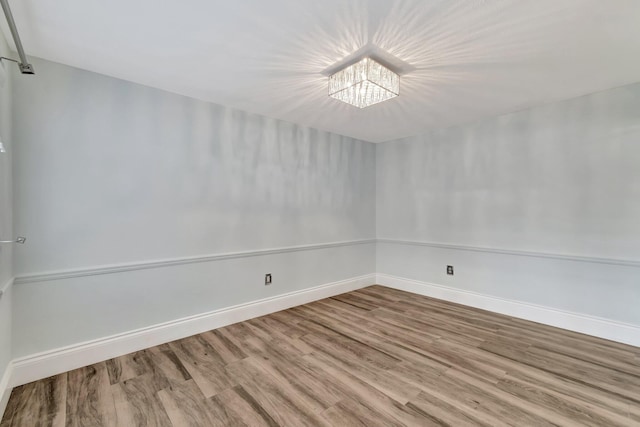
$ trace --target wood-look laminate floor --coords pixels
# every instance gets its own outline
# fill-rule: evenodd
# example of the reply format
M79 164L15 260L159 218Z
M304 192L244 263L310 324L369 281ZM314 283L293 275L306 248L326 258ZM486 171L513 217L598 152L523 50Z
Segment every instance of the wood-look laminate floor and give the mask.
M529 426L560 425L640 425L640 349L492 313L373 285L367 288L197 335L15 388L0 426L229 426L324 425L343 426L444 425Z

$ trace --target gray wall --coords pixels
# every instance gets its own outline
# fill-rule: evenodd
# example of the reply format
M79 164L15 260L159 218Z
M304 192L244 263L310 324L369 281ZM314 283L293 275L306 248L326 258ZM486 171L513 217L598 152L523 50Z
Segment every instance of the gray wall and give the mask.
M39 71L32 79L16 82L15 117L15 138L19 143L15 159L16 227L30 236L30 244L20 248L15 266L17 275L125 262L367 238L375 237L374 199L375 195L375 148L372 144L238 111L47 61L34 61Z
M640 83L489 119L476 123L382 144L377 147L377 238L613 259L640 260ZM495 296L640 324L640 268L583 262L449 249L394 243L380 243L378 249L378 272L469 290ZM457 274L452 277L445 274L446 264L454 264Z
M375 148L373 144L238 111L51 62L35 60L36 76L15 82L14 126L17 145L14 165L16 228L29 237L28 245L18 248L15 266L16 276L117 264L375 238ZM15 356L19 356L274 295L370 273L375 271L375 244L357 245L220 262L202 263L133 272L15 285ZM274 285L265 288L262 279L267 271L274 275Z
M0 139L6 148L6 153L0 153L0 240L5 240L14 237L14 232L12 216L12 158L14 145L12 139L11 106L13 69L14 63L3 61L0 67L4 67L4 83L0 90ZM0 380L11 358L12 306L12 289L8 288L4 295L0 297ZM13 276L12 263L14 245L8 244L0 244L0 289L4 288L9 282ZM9 56L10 51L3 36L0 33L0 56ZM0 413L2 413L2 402L0 402Z
M397 241L350 245L100 275L17 284L13 291L14 353L17 357L258 299L366 274L373 271L640 325L640 269L633 266L414 245L400 241L412 241L603 258L640 260L640 85L633 85L378 146L230 109L46 61L34 61L39 73L31 79L15 79L14 120L15 226L30 238L27 245L16 248L15 271L18 276L137 262L289 246L378 238ZM274 285L265 288L261 282L266 271L274 274ZM446 263L457 267L454 277L443 274Z

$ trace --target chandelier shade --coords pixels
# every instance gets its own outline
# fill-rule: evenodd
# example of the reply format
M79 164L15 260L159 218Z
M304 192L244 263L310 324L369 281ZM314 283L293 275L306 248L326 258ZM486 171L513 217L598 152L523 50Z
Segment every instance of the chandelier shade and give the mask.
M370 58L364 58L358 62L347 67L337 72L329 77L329 96L359 108L364 108L390 99L399 95L399 91L400 79L398 74L392 71L381 64Z

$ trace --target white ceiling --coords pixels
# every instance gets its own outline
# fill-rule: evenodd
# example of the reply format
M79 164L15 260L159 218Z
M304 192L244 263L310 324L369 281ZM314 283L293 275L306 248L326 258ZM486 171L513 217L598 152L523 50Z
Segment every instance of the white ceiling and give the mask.
M231 1L199 0L12 0L11 5L27 54L209 101L369 141L379 142L420 133L432 128L471 122L481 118L640 81L640 0L406 0L237 0ZM361 110L327 97L326 73L338 62L357 53L373 51L385 57L403 73L399 98ZM3 19L5 37L10 37Z

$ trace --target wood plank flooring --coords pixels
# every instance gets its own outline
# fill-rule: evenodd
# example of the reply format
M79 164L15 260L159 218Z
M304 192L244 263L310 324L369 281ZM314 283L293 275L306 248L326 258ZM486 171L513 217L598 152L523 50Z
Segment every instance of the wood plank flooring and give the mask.
M640 348L633 347L379 286L374 286L197 335L14 388L0 427L37 426L293 426L322 425L343 426L472 426L517 426L580 425L589 426L640 425Z

